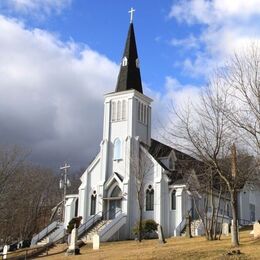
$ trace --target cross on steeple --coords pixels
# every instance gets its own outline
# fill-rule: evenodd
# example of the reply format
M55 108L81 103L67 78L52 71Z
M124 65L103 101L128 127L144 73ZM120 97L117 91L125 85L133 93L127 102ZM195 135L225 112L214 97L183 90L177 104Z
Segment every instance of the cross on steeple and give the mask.
M130 23L134 22L133 21L133 15L135 11L135 8L134 10L131 6L131 9L127 12L130 13Z

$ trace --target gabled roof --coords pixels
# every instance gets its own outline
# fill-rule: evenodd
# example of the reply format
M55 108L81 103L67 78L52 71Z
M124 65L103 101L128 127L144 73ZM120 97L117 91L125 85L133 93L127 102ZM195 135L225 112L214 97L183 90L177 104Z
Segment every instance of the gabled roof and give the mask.
M170 184L175 184L184 183L182 171L183 166L193 168L195 164L196 165L200 163L199 161L188 155L167 145L160 142L154 139L151 139L151 145L148 151L158 163L163 168L167 171L167 175L170 180L171 180ZM168 169L168 167L162 163L161 159L169 156L172 151L175 153L177 160L175 170Z
M130 27L129 28L123 56L117 82L116 91L117 92L124 91L132 89L134 89L140 92L141 93L143 93L142 86L139 64L137 50L135 38L134 29L133 23L130 23Z
M195 160L194 158L184 153L158 141L154 139L151 139L151 145L149 151L154 157L159 158L168 157L173 150L176 156L177 160Z

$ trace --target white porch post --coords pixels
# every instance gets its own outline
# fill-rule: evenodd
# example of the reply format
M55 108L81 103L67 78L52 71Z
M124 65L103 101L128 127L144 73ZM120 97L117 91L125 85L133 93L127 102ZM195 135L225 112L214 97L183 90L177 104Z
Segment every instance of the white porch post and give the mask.
M180 235L181 230L180 229L182 228L178 225L180 225L183 219L183 214L182 201L182 197L183 187L176 187L176 195L175 193L176 199L176 207L175 224L175 235Z

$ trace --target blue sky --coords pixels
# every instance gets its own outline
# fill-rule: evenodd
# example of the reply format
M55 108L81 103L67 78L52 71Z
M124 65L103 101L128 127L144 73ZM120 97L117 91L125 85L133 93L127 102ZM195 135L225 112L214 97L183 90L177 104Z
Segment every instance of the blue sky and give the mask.
M260 38L260 0L211 0L154 1L114 0L109 1L101 0L94 1L86 0L0 0L0 72L2 79L0 86L0 143L11 145L18 144L32 151L31 159L37 163L57 167L66 160L76 167L85 167L99 149L102 134L103 94L114 90L129 23L128 9L135 7L134 22L142 76L146 94L153 98L153 134L156 135L156 122L165 120L167 113L167 105L172 102L177 106L197 97L200 90L216 67L222 65L230 55Z

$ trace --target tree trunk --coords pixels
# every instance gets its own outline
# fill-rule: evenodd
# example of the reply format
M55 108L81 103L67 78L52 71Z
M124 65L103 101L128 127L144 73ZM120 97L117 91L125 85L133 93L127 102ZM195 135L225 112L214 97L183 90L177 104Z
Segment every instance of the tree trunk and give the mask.
M142 240L142 232L143 234L142 226L142 222L143 214L141 206L139 209L140 210L139 219L139 226L138 230L139 228L138 232L139 230L138 235L138 241L141 242Z
M235 246L239 246L238 230L238 226L237 224L238 220L237 213L237 195L236 191L233 191L231 195L231 201L232 213L233 223L231 233L232 231L232 246L237 247Z
M237 174L237 162L236 147L235 143L234 143L231 149L232 156L231 165L231 170L233 182L233 188L231 191L231 199L232 215L233 219L232 236L232 246L239 246L238 231L237 224L238 220L237 215L237 191L235 186Z

